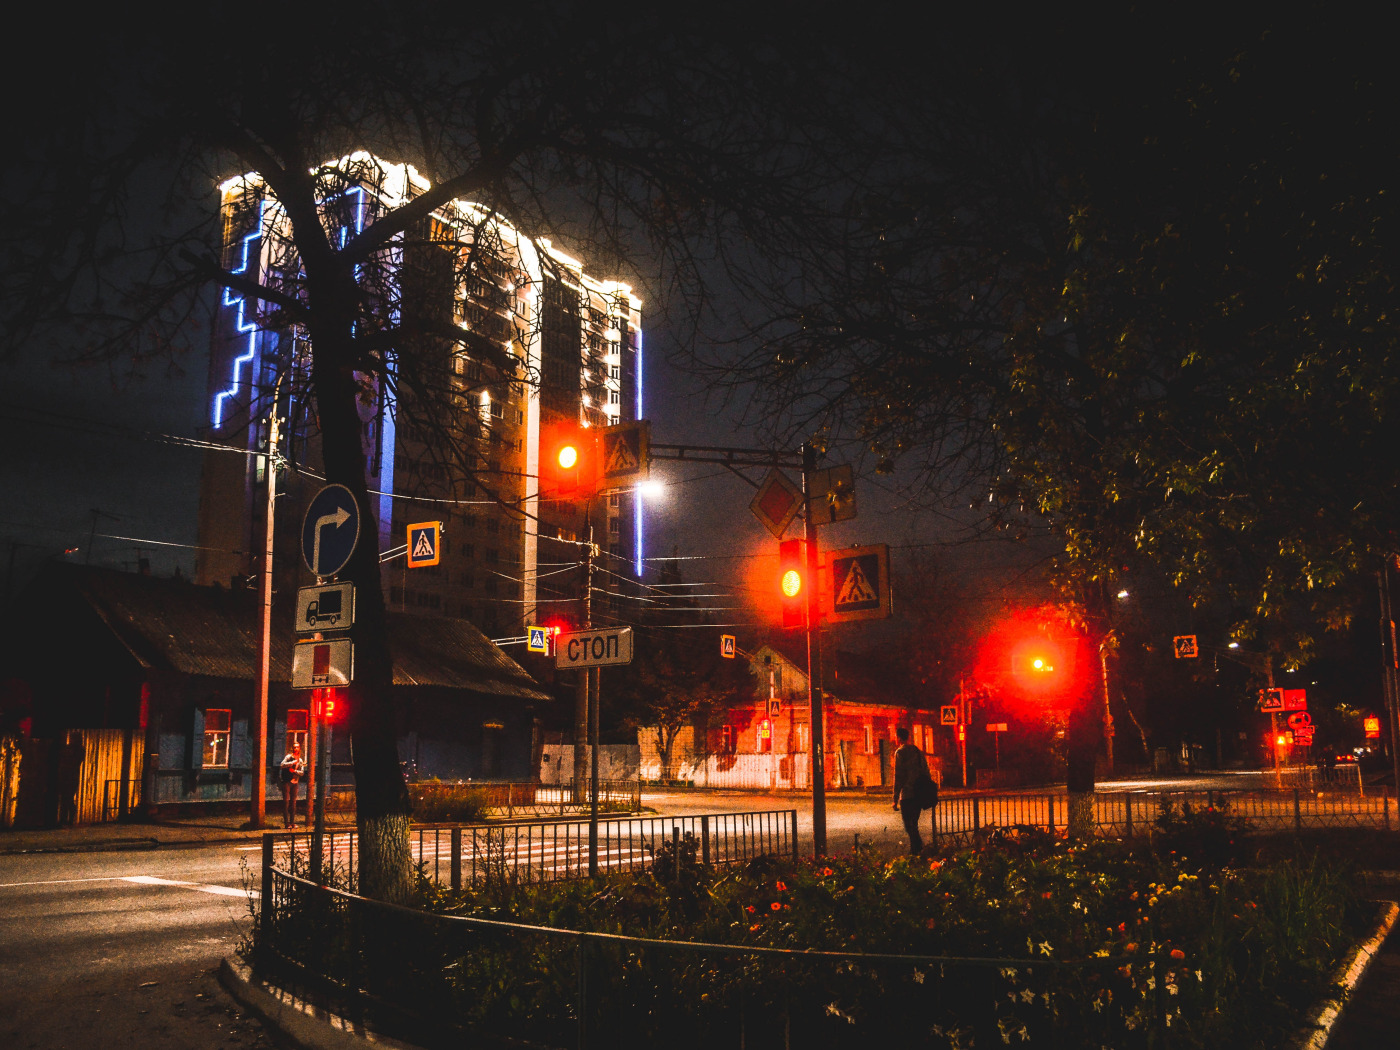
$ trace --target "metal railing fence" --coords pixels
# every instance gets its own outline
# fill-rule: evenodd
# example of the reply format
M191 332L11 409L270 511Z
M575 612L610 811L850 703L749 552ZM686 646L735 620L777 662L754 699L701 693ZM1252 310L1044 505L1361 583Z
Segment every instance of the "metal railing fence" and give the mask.
M474 796L489 814L509 819L532 816L543 817L587 813L591 806L591 794L586 785L580 790L572 783L549 785L530 782L505 783L417 781L409 783L408 788L416 806L428 813L459 798ZM598 797L600 809L609 813L636 813L641 811L641 787L639 779L599 780Z
M1368 797L1348 792L1317 792L1300 789L1235 791L1231 790L1154 792L1096 792L1093 799L1093 822L1097 833L1129 837L1152 833L1165 800L1180 810L1184 803L1194 810L1224 807L1230 816L1245 819L1255 830L1268 831L1358 827L1391 830L1393 817L1389 788ZM962 839L993 827L1028 826L1052 830L1067 828L1069 816L1068 796L1057 792L943 796L934 814L935 827L940 838Z
M585 877L589 869L589 826L585 820L498 824L450 824L412 825L409 845L414 865L433 884L454 889L494 881L533 883ZM603 872L638 872L653 866L657 853L668 843L674 851L693 849L697 862L718 866L741 864L761 855L798 857L797 810L766 811L665 817L606 818L598 821L598 863ZM322 843L322 864L332 885L356 888L358 832L348 828L327 828ZM291 870L311 871L312 832L268 832L265 837L265 865L280 864Z
M865 954L658 940L540 927L421 911L361 898L273 870L253 958L259 975L383 1032L433 1047L471 1041L532 1047L663 1046L678 1048L904 1045L918 1032L920 1045L1112 1046L1121 1050L1163 1046L1177 1033L1185 1037L1212 1002L1208 979L1163 955L1122 955L1073 960Z

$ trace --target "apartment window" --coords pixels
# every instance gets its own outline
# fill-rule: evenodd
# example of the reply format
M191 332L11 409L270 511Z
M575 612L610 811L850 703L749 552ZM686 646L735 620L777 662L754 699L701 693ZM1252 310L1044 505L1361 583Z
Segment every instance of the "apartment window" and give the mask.
M210 709L205 711L202 757L202 765L206 768L227 768L229 764L229 747L231 732L231 709Z
M621 379L621 370L620 365L611 365L609 372L611 379Z
M620 518L614 517L609 519L609 532L613 535L620 535L620 527L621 525Z
M288 754L297 746L301 747L302 756L308 755L308 709L292 709L287 711L285 750Z
M620 392L616 390L609 391L609 403L615 405L620 404Z
M608 506L614 508L620 508L621 504L621 498L620 494L614 493L608 496Z
M736 739L733 725L723 725L721 728L721 753L728 754L733 754L736 750Z
M872 725L866 724L864 727L864 753L869 754L874 754L874 734Z

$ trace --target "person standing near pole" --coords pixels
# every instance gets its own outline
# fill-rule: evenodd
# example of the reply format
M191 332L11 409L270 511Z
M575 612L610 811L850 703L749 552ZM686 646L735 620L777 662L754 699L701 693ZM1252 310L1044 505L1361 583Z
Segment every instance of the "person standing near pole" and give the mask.
M898 727L895 733L900 746L895 754L893 808L900 811L904 826L910 841L909 855L916 856L922 854L923 844L918 825L922 809L935 809L937 801L937 788L932 779L924 752L910 741L910 733L907 727Z
M296 807L299 784L305 773L305 763L302 757L300 743L294 743L291 751L285 754L279 766L279 780L283 797L284 827L291 828L296 826Z

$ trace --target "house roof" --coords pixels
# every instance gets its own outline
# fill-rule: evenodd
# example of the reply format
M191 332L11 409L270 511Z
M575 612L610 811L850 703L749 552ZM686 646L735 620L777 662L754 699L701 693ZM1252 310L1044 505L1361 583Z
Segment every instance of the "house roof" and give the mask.
M902 694L902 686L892 679L885 665L872 656L844 651L829 650L823 653L822 676L826 693L834 699L853 704L889 705L910 706L910 700ZM786 639L776 642L770 639L756 650L756 655L767 647L805 676L807 667L807 653L795 643ZM927 705L917 700L912 704L922 709Z
M34 606L58 610L56 616L73 616L73 605L88 607L142 667L186 674L251 681L255 676L259 652L260 624L258 596L253 592L201 586L187 582L88 567L52 565L29 586ZM396 614L388 613L389 642L394 658L395 686L443 687L536 700L550 699L524 669L492 643L478 628L464 620ZM274 606L270 673L273 682L289 682L295 634L291 629L290 602L284 597L281 611Z

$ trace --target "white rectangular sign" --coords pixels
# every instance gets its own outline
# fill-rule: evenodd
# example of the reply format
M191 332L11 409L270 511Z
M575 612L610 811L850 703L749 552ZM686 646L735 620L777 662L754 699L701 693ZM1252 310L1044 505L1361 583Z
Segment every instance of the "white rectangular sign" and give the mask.
M633 635L631 627L613 627L580 632L559 634L555 642L556 668L562 669L612 665L631 664L633 657Z
M298 641L294 648L291 687L295 689L306 689L347 686L353 679L353 648L351 640L346 637L326 640L310 640Z

